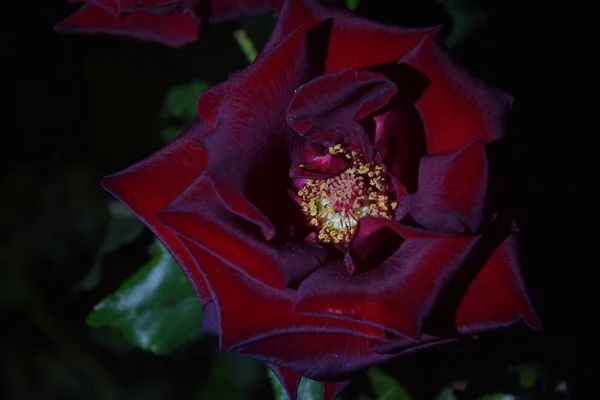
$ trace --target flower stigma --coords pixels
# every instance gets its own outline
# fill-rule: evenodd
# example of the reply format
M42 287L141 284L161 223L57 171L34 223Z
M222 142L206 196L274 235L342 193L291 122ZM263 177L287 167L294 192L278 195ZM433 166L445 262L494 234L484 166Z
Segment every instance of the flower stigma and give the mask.
M344 170L335 177L320 180L314 179L308 179L297 191L301 201L302 212L306 215L310 227L315 229L317 238L321 242L344 246L348 243L360 218L370 216L392 219L398 204L394 199L393 191L389 182L389 177L382 166L375 162L365 162L363 154L344 148L339 144L328 148L329 154L345 156L347 162Z

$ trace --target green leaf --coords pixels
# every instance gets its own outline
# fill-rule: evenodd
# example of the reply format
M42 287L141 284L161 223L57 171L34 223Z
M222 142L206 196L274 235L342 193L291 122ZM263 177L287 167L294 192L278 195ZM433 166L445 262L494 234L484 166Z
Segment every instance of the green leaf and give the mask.
M360 0L345 0L346 8L348 8L350 10L355 11L358 7L360 3Z
M209 379L201 384L197 398L204 400L220 400L224 399L247 400L252 398L251 393L259 388L263 371L264 364L246 357L240 356L234 353L229 353L218 356L212 364Z
M148 264L131 277L115 292L97 304L88 317L87 322L92 328L109 327L119 331L134 345L150 352L164 354L196 339L200 336L201 308L188 280L168 251L156 240L152 247L152 257Z
M199 94L209 88L210 84L204 81L193 81L188 83L172 87L166 96L163 107L162 116L164 118L172 117L177 118L192 119L197 113L197 99Z
M456 395L455 397L453 389L449 388L445 388L439 392L436 398L436 400L457 400Z
M376 395L377 395L376 400L412 400L412 396L410 394L401 384L381 370L380 368L372 367L367 372L367 376Z
M297 397L298 400L322 400L322 383L308 379L309 378L302 377L298 388ZM269 369L268 374L274 393L274 400L289 400L289 397L285 391L285 390L273 372Z
M238 44L238 45L244 54L248 62L252 63L256 58L258 54L253 42L245 30L241 29L237 29L233 33L234 38Z
M452 20L452 26L447 36L443 39L443 43L450 48L454 48L464 43L479 30L485 27L487 16L486 12L479 3L471 0L438 0L440 4L446 8Z
M131 242L142 233L144 227L143 223L121 204L117 202L109 203L111 218L108 223L104 238L99 247L93 264L89 271L74 287L75 290L91 290L98 286L101 280L102 270L102 261L105 255L116 250L120 247Z
M172 127L167 127L161 130L161 139L166 143L170 142L172 140L178 136L182 132L184 128L176 127L174 127L170 126Z
M541 375L540 366L534 363L524 363L520 364L509 366L509 371L511 374L515 374L519 376L520 386L526 389L531 389L535 387Z
M479 399L481 400L517 400L516 396L509 394L503 394L497 393L495 394L489 394L484 396Z

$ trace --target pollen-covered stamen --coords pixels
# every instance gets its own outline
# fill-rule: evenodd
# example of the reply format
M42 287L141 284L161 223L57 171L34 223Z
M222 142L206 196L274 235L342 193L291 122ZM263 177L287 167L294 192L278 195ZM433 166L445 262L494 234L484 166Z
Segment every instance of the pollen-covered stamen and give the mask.
M330 154L342 154L348 159L348 167L337 176L323 180L307 180L298 192L301 202L302 210L307 217L309 223L317 232L318 241L340 245L347 244L360 218L369 215L389 219L393 217L397 203L394 199L393 192L389 183L389 178L382 167L375 162L364 162L363 154L345 149L339 144L327 149Z

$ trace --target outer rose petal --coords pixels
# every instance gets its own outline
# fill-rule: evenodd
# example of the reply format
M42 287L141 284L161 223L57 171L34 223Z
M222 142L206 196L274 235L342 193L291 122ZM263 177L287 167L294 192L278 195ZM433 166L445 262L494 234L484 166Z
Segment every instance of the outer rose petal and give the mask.
M217 308L221 331L220 346L224 352L255 341L287 333L333 333L358 335L362 338L383 338L383 332L377 329L347 321L332 320L327 318L300 315L290 312L296 292L289 289L274 289L248 279L236 270L190 241L182 239L199 266L202 266L202 273L208 285L213 301Z
M385 62L397 60L406 54L425 37L436 33L439 28L402 28L370 21L360 17L342 8L314 0L298 0L285 2L279 17L278 23L264 49L268 50L280 40L301 26L308 30L329 19L333 19L333 26L330 34L323 44L327 44L327 54L324 72L328 73L350 68L361 68Z
M251 343L239 349L239 353L273 364L287 368L313 380L324 381L337 381L373 365L387 361L397 355L380 354L374 353L370 350L370 343L368 338L347 334L317 333L297 333L274 336L260 341Z
M296 240L280 241L275 245L267 242L256 226L230 212L223 204L215 192L210 180L204 175L198 179L180 196L165 209L157 213L158 220L178 233L233 267L248 280L253 280L260 284L283 289L290 283L302 278L320 266L328 253L320 244L307 244L300 239Z
M385 224L403 237L404 241L393 255L376 268L355 276L349 276L342 264L334 264L317 270L301 283L298 290L298 298L293 311L306 314L326 316L369 324L396 334L416 339L420 337L423 322L433 307L438 296L446 285L467 260L479 237L459 237L440 235L400 225L390 221L372 217L366 217L359 220L359 225L370 224Z
M418 191L413 197L413 204L411 210L411 214L416 221L430 230L452 234L472 234L479 231L482 221L488 186L488 162L484 146L479 139L453 153L426 156L421 159L419 178Z
M526 293L524 283L518 268L517 233L513 233L496 249L488 261L472 282L462 299L456 315L456 325L461 333L469 334L496 329L510 325L522 319L531 327L535 329L541 329L541 323L534 310Z
M289 221L294 212L299 213L296 206L285 191L289 180L288 174L290 167L292 154L304 140L285 124L285 114L294 90L306 81L307 69L305 32L298 30L280 43L268 53L229 80L227 94L223 99L216 123L218 134L207 136L203 143L209 155L206 173L222 201L231 212L260 227L265 238L271 240L279 230L284 232L288 227L275 225L281 221Z
M458 150L476 139L480 139L485 143L501 138L504 134L504 123L508 109L512 101L512 97L474 78L465 70L458 67L440 46L436 45L431 37L425 37L421 43L399 61L415 67L430 80L430 85L416 103L417 109L422 116L426 134L429 153L444 153Z
M207 303L210 299L205 283L195 263L186 249L174 233L156 220L155 213L165 207L185 189L202 171L206 163L206 154L199 141L210 131L210 127L197 117L189 126L186 131L158 152L144 160L118 173L104 178L102 182L104 188L125 204L137 217L141 219L160 240L175 258L190 280L202 304Z
M245 16L264 14L272 10L273 9L272 4L281 2L281 0L213 0L209 3L210 11L210 22L220 22L230 20L239 19Z
M117 17L107 10L91 5L86 5L64 20L55 25L56 31L94 33L127 36L142 40L154 41L174 47L182 46L197 39L197 32L201 19L187 13L177 13L165 15L157 15L141 12L126 14L122 14Z

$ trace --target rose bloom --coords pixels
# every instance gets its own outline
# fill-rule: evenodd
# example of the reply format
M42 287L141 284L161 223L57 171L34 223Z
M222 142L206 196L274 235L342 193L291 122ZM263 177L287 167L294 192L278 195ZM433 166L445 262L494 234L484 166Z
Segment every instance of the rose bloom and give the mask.
M534 329L541 326L525 290L518 263L516 229L498 199L494 165L488 159L490 143L503 138L505 117L512 97L481 82L456 65L433 39L437 29L407 29L370 22L342 9L311 0L285 1L277 26L265 48L254 63L198 98L198 116L181 136L148 159L103 180L103 185L147 224L177 260L192 283L204 309L203 328L220 336L220 348L266 361L293 396L301 375L324 382L324 398L331 399L351 374L409 352L504 327L522 320Z
M66 0L70 3L85 3L79 10L55 26L56 31L91 33L98 33L132 37L137 39L158 42L175 48L189 43L197 39L197 32L202 21L202 16L207 16L211 22L219 22L241 18L243 16L260 14L272 11L271 3L279 4L281 0L212 0L208 1L194 0Z

